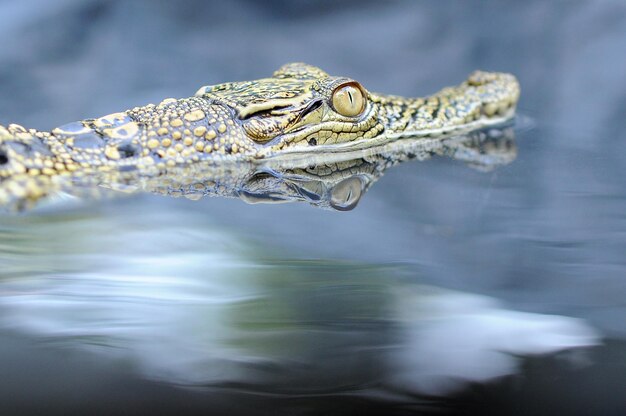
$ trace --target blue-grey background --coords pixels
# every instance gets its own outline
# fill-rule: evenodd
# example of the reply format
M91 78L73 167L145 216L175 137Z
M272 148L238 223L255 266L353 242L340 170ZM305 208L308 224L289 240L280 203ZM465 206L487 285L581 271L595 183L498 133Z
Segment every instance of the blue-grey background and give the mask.
M2 218L2 278L14 285L0 288L0 299L16 319L4 324L0 346L0 409L4 415L46 409L58 412L408 413L497 409L501 414L622 414L626 408L626 6L623 1L202 1L0 0L0 124L15 123L46 130L73 120L102 115L166 98L191 96L201 85L265 77L285 62L304 60L331 73L355 78L370 90L409 96L428 94L461 81L474 69L514 72L522 87L519 113L523 122L517 132L518 159L488 174L442 159L404 164L391 170L366 194L357 209L346 214L301 205L249 206L235 199L171 200L146 196L93 204L70 212ZM249 377L229 377L237 372L228 366L219 391L177 388L199 380L181 379L176 366L154 369L153 362L166 362L180 350L153 351L154 361L123 358L124 365L111 366L100 356L89 355L76 346L112 343L123 350L134 351L128 339L115 343L115 323L133 317L131 312L112 318L106 313L120 307L111 293L99 310L88 298L102 286L54 286L75 279L78 283L100 270L103 276L139 276L165 252L180 262L170 277L184 280L192 275L211 283L220 272L202 272L214 263L232 262L235 271L217 285L230 294L211 298L216 304L242 296L265 298L280 335L260 369L277 377L247 384ZM544 354L546 351L502 346L492 348L513 355L544 351L486 384L470 378L442 396L433 383L396 381L402 371L374 354L361 357L359 351L384 351L397 358L393 345L404 344L392 334L429 315L428 306L418 314L387 312L395 308L411 312L395 291L464 294L450 305L463 304L469 295L488 297L498 308L542 316L574 317L594 332L597 345L581 357ZM219 257L234 253L268 271L260 289L246 280L241 258ZM467 331L478 335L500 314L488 307ZM448 339L408 357L426 356L451 345ZM485 367L490 360L461 359L450 365L452 374L470 360ZM68 293L83 301L83 310L67 300L52 302ZM28 283L33 275L53 277L52 283ZM548 324L533 341L558 331ZM249 336L248 342L263 344L264 332ZM393 393L354 395L355 392L393 390ZM136 336L149 344L156 331ZM524 337L516 332L503 335L512 342ZM195 340L183 345L213 349ZM446 319L470 314L463 308ZM161 311L164 322L172 315Z

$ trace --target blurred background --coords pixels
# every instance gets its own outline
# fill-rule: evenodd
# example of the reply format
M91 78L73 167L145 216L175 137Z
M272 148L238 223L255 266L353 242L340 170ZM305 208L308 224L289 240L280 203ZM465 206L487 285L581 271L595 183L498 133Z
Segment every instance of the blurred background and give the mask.
M0 217L0 414L135 414L139 413L232 414L463 414L478 411L505 414L623 414L626 409L626 163L626 5L620 0L589 1L463 2L320 0L229 1L0 0L0 124L17 123L44 131L70 121L102 115L171 97L191 96L201 85L266 77L284 63L304 60L333 74L353 77L372 91L409 96L425 95L462 81L474 69L512 72L523 86L516 130L518 159L487 173L446 158L402 164L388 171L349 213L326 211L303 204L247 205L239 200L206 198L196 202L144 195L45 209L30 214Z

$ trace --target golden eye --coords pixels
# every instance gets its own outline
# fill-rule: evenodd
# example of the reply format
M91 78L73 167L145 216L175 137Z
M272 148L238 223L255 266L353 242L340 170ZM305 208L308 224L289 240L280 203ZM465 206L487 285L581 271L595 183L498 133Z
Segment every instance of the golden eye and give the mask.
M362 89L355 83L341 84L333 93L332 98L332 107L340 114L347 117L353 117L357 116L363 112L365 108L365 98Z

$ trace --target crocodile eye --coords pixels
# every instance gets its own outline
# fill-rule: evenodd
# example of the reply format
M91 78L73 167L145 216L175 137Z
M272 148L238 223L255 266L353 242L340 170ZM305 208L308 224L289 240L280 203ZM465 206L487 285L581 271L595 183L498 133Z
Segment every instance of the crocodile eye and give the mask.
M340 114L347 117L354 117L360 115L365 108L365 98L362 90L357 83L349 83L340 85L333 93L332 98L332 107Z

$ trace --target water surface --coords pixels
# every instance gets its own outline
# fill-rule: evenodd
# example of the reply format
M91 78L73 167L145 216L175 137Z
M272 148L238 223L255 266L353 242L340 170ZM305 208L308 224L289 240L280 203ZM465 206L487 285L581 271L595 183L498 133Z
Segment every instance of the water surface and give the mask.
M308 61L333 73L350 75L372 90L418 96L458 82L476 68L514 72L522 86L514 159L487 172L446 156L403 163L385 171L350 212L320 209L307 203L249 205L238 199L204 198L197 201L142 194L83 203L60 203L23 215L0 218L0 414L162 412L200 414L405 414L488 411L504 414L622 414L626 406L623 390L626 385L626 201L625 166L626 62L622 57L626 41L626 8L619 2L532 2L510 6L497 2L455 3L455 7L419 2L366 2L335 6L328 2L272 2L268 10L248 1L215 4L176 2L186 7L146 2L65 1L44 8L34 0L18 4L0 3L0 12L12 23L0 29L7 40L0 48L0 120L45 129L64 122L111 112L171 96L188 96L201 85L264 76L288 60Z

